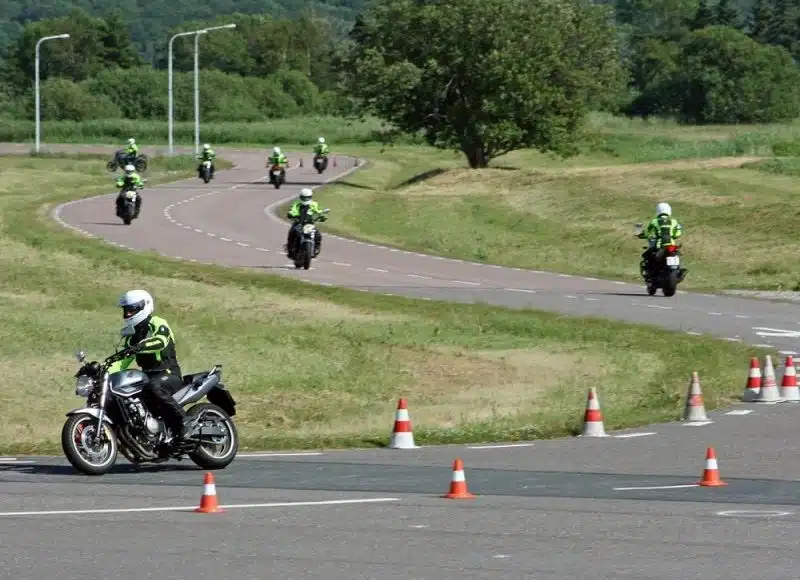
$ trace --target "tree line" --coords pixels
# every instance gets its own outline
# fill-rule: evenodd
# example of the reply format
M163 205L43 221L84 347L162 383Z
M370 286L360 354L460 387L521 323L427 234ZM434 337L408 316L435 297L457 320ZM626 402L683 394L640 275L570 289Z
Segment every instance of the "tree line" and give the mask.
M483 167L495 156L526 146L568 155L576 150L586 113L595 109L636 116L667 116L685 123L741 123L786 121L800 116L798 56L800 48L800 0L757 0L744 11L729 0L616 0L613 4L581 0L371 0L356 18L345 39L328 20L307 12L291 19L241 14L182 24L168 34L236 21L236 31L217 31L203 37L200 46L204 120L255 120L310 112L377 115L401 132L423 135L430 145L462 151L472 167ZM42 49L46 115L52 119L127 118L162 119L166 116L166 59L163 51L149 63L136 50L120 12L100 18L76 10L67 17L29 23L3 63L3 90L8 97L0 107L0 116L29 115L34 43L42 35L70 32L71 40L50 42ZM191 73L179 72L176 81L177 118L191 119ZM191 71L192 39L184 38L175 43L175 66L178 71Z

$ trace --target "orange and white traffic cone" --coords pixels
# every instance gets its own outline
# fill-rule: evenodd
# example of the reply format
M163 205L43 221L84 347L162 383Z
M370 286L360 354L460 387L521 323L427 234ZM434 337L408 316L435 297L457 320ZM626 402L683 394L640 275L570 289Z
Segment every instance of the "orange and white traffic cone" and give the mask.
M451 499L471 499L477 496L468 491L462 460L457 458L454 462L453 467L453 472L449 492L441 497Z
M682 419L686 421L695 422L708 421L701 390L698 374L696 371L693 371L689 389L686 400L685 407Z
M773 402L781 401L775 377L775 374L772 361L770 355L766 355L766 361L764 367L763 380L759 395L756 401L760 403Z
M701 486L716 487L728 485L721 480L714 447L708 447L707 451L705 467L702 478L702 479L696 483Z
M745 402L754 402L759 397L762 383L762 377L759 363L757 357L752 357L746 385L742 399Z
M214 477L212 472L207 472L204 479L204 487L203 494L201 498L200 506L193 511L201 513L219 513L225 511L218 506Z
M411 422L407 408L407 404L405 399L401 398L398 402L393 429L390 441L389 448L394 449L414 449L419 447L415 444Z
M796 371L792 356L790 355L786 358L780 391L780 397L785 402L800 402L800 390L797 383Z
M581 435L583 437L608 437L605 431L602 415L595 387L590 387L588 392L587 403L585 411L583 429Z

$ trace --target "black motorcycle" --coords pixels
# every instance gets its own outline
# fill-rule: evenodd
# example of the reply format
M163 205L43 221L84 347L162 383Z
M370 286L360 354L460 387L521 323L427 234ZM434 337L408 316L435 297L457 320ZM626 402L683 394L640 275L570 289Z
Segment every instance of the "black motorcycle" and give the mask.
M130 225L132 220L136 218L136 205L137 201L141 204L138 191L135 187L125 185L116 200L116 215L121 219L125 225Z
M682 258L679 246L673 243L665 232L662 242L662 247L657 250L651 258L649 264L645 261L641 264L642 274L645 281L648 295L652 296L661 288L665 297L672 297L676 293L678 284L683 281L688 270L682 267ZM642 224L634 225L638 230L637 237L641 238L645 237L641 230Z
M132 369L111 373L107 372L113 363L125 358L126 352L122 350L110 356L101 363L94 361L83 364L76 374L75 395L87 398L87 406L69 411L61 435L61 444L66 457L75 468L88 475L102 475L108 472L116 462L118 451L134 464L166 462L171 458L181 460L185 454L202 469L223 469L232 462L238 451L238 432L231 418L235 413L235 401L222 382L222 365L214 365L210 371L183 376L184 387L173 395L182 407L195 403L206 397L209 402L198 403L187 410L187 415L197 418L197 427L187 440L177 445L165 444L166 430L163 420L152 415L141 400L141 393L149 378L140 370ZM76 355L80 364L85 362L85 353L80 352Z
M273 185L275 189L279 189L285 182L286 174L285 170L281 165L275 164L271 167L270 172L269 183Z
M315 155L313 161L313 165L320 175L322 173L327 169L328 163L328 157L325 155Z
M107 162L106 167L108 171L113 172L120 168L128 164L132 164L139 173L146 171L148 164L148 160L146 155L141 153L137 156L132 156L126 153L125 150L118 150L115 154L113 159Z
M296 269L309 269L313 258L317 257L317 230L315 222L323 222L327 220L327 215L330 210L326 209L316 216L310 212L302 210L299 216L295 218L292 227L295 233L293 246L288 248L288 255L293 261Z
M211 160L204 160L201 164L199 169L200 177L207 185L212 178L212 164Z

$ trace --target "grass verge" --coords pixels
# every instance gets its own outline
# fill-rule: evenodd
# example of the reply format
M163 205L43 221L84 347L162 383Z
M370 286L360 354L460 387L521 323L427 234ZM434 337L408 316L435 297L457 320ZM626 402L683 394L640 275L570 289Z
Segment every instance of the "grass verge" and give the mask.
M640 282L638 263L644 244L633 236L635 223L649 220L658 201L670 201L676 216L684 225L685 262L690 271L682 287L697 290L746 289L777 290L800 289L800 262L786 258L800 252L800 242L791 227L781 227L795 212L790 210L800 195L800 133L795 126L724 135L707 127L702 135L695 127L683 130L657 125L649 132L615 133L609 126L603 147L595 147L574 158L561 160L523 150L497 159L488 170L468 170L459 156L418 147L401 146L380 153L377 147L350 148L373 162L361 171L320 192L318 201L335 212L325 228L340 235L417 251L480 262ZM758 143L750 148L742 143Z
M81 347L92 357L104 356L117 341L120 322L114 299L128 287L146 287L154 293L159 313L173 322L184 372L223 362L226 381L240 404L237 419L244 448L301 448L386 445L398 396L408 397L417 440L423 444L509 440L562 436L580 431L587 386L598 385L607 427L613 429L677 418L692 369L700 372L707 407L716 408L740 397L742 370L751 354L765 352L742 345L599 320L572 318L546 313L424 301L368 294L210 266L189 265L153 255L123 252L97 241L78 237L54 224L45 214L55 203L108 191L108 177L98 159L1 157L0 162L0 304L5 315L0 334L0 350L8 387L0 392L5 415L0 431L0 453L59 452L57 437L66 411L82 403L72 393L75 362L71 354ZM152 181L180 176L155 158L151 170Z

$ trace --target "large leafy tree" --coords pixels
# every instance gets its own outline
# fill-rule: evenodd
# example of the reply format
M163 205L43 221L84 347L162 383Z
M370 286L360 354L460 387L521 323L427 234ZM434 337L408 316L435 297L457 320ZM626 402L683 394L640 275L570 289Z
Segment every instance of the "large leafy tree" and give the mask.
M590 103L594 109L615 98L623 81L612 18L606 7L596 6L581 0L376 0L358 19L351 35L354 45L345 63L347 92L365 108L404 131L422 131L430 145L462 151L472 168L485 167L491 159L516 149L531 147L565 154L575 152L575 140Z

